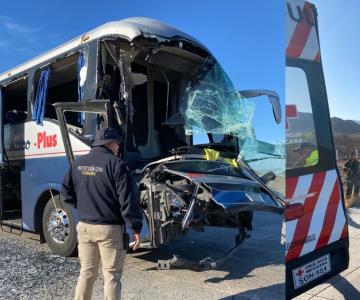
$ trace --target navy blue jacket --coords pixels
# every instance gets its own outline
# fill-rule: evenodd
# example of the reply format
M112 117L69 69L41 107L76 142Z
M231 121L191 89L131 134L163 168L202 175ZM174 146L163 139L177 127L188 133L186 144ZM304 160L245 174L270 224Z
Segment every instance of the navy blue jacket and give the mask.
M126 165L123 160L115 156L108 148L100 146L92 148L89 154L84 155L75 160L65 176L63 182L61 194L64 201L77 209L80 221L96 224L125 224L135 232L140 233L142 226L142 213L136 196L135 185Z

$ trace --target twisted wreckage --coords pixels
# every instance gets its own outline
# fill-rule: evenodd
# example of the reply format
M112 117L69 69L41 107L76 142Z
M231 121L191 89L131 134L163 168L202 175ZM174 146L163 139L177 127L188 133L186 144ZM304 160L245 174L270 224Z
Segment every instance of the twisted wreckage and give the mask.
M3 100L6 110L14 110L13 106L6 104L11 94L21 98L19 85L25 91L32 85L37 92L30 100L27 93L22 100L32 101L41 111L41 103L46 103L43 118L34 109L31 114L26 111L24 120L8 122L5 126L5 138L8 142L3 152L4 164L15 169L20 160L39 162L45 158L40 156L45 141L33 148L34 131L51 138L46 142L57 154L42 154L49 159L56 160L67 159L71 162L75 157L88 151L97 129L104 126L112 126L124 132L126 138L122 151L123 156L137 180L140 202L144 215L143 246L156 248L186 233L190 229L203 231L206 226L229 227L236 229L235 247L219 260L204 259L196 266L201 267L215 267L236 250L252 228L253 210L261 210L282 213L284 202L282 194L269 186L278 176L284 176L284 150L282 145L273 145L257 140L252 123L255 104L261 96L269 97L276 123L281 122L281 112L279 99L276 93L269 91L237 91L230 79L207 48L190 36L158 21L144 18L133 18L106 24L11 71L11 78L0 77L0 82L4 87ZM40 232L53 252L63 255L70 255L76 247L75 229L76 213L61 203L58 196L59 187L65 168L60 166L55 177L36 194L29 192L29 202L22 209L21 226L26 229ZM13 199L2 199L2 222L11 221L6 208ZM32 73L25 88L19 84L11 85L26 71ZM168 267L172 264L180 265L185 261L174 260L159 263L159 267ZM266 167L265 161L272 161L280 172L276 174ZM13 147L15 138L29 143L29 147ZM21 182L21 189L23 195L30 186ZM42 166L37 166L37 177L41 174ZM40 200L44 192L49 191L45 200ZM35 164L27 163L27 169Z

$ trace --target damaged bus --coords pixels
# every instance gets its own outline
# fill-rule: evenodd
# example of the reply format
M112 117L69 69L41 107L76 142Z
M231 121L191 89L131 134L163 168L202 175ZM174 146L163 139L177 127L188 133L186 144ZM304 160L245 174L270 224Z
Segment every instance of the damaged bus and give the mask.
M344 203L343 190L339 173L337 168L327 96L320 52L319 35L316 7L311 3L300 0L287 0L286 5L286 139L286 200L287 204L285 208L286 288L287 298L291 298L306 291L347 268L349 263L349 245L348 226Z
M252 123L256 102L267 97L275 119L274 125L281 122L281 109L278 94L265 90L237 91L230 79L208 49L197 40L182 32L158 21L145 18L131 18L125 20L108 23L5 73L0 75L1 101L1 146L0 153L1 173L0 223L39 233L42 241L47 242L53 253L65 256L71 255L76 248L76 210L70 208L61 201L59 193L63 176L69 165L76 157L88 153L98 128L111 126L123 133L125 138L120 155L125 159L137 183L138 199L143 211L144 221L142 246L155 248L185 234L191 228L202 232L205 226L231 227L236 231L235 246L226 254L232 254L252 230L253 210L260 210L283 213L284 144L271 144L257 140ZM267 171L262 161L279 160L279 177L270 166ZM217 266L218 262L208 259L201 262L201 266ZM278 181L278 190L271 185Z

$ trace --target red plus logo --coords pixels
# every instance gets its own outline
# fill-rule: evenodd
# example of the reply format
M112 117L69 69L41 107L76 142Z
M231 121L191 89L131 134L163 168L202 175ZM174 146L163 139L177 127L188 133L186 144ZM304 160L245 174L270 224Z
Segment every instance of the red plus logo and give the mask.
M298 277L301 277L304 272L300 267L298 271L296 274Z
M39 132L37 135L37 143L34 144L38 149L43 148L49 148L56 147L57 145L57 136L56 134L48 135L45 131L43 132Z
M286 105L286 129L289 129L288 119L291 118L297 118L298 116L297 109L296 105Z

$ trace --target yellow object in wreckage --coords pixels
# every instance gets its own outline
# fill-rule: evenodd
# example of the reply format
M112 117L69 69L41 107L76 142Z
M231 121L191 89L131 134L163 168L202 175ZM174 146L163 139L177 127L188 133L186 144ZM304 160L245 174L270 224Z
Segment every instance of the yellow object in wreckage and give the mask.
M220 156L220 152L213 149L207 148L204 149L205 153L206 160L220 161L226 163L227 163L235 167L238 167L238 163L237 163L236 159L224 158Z

